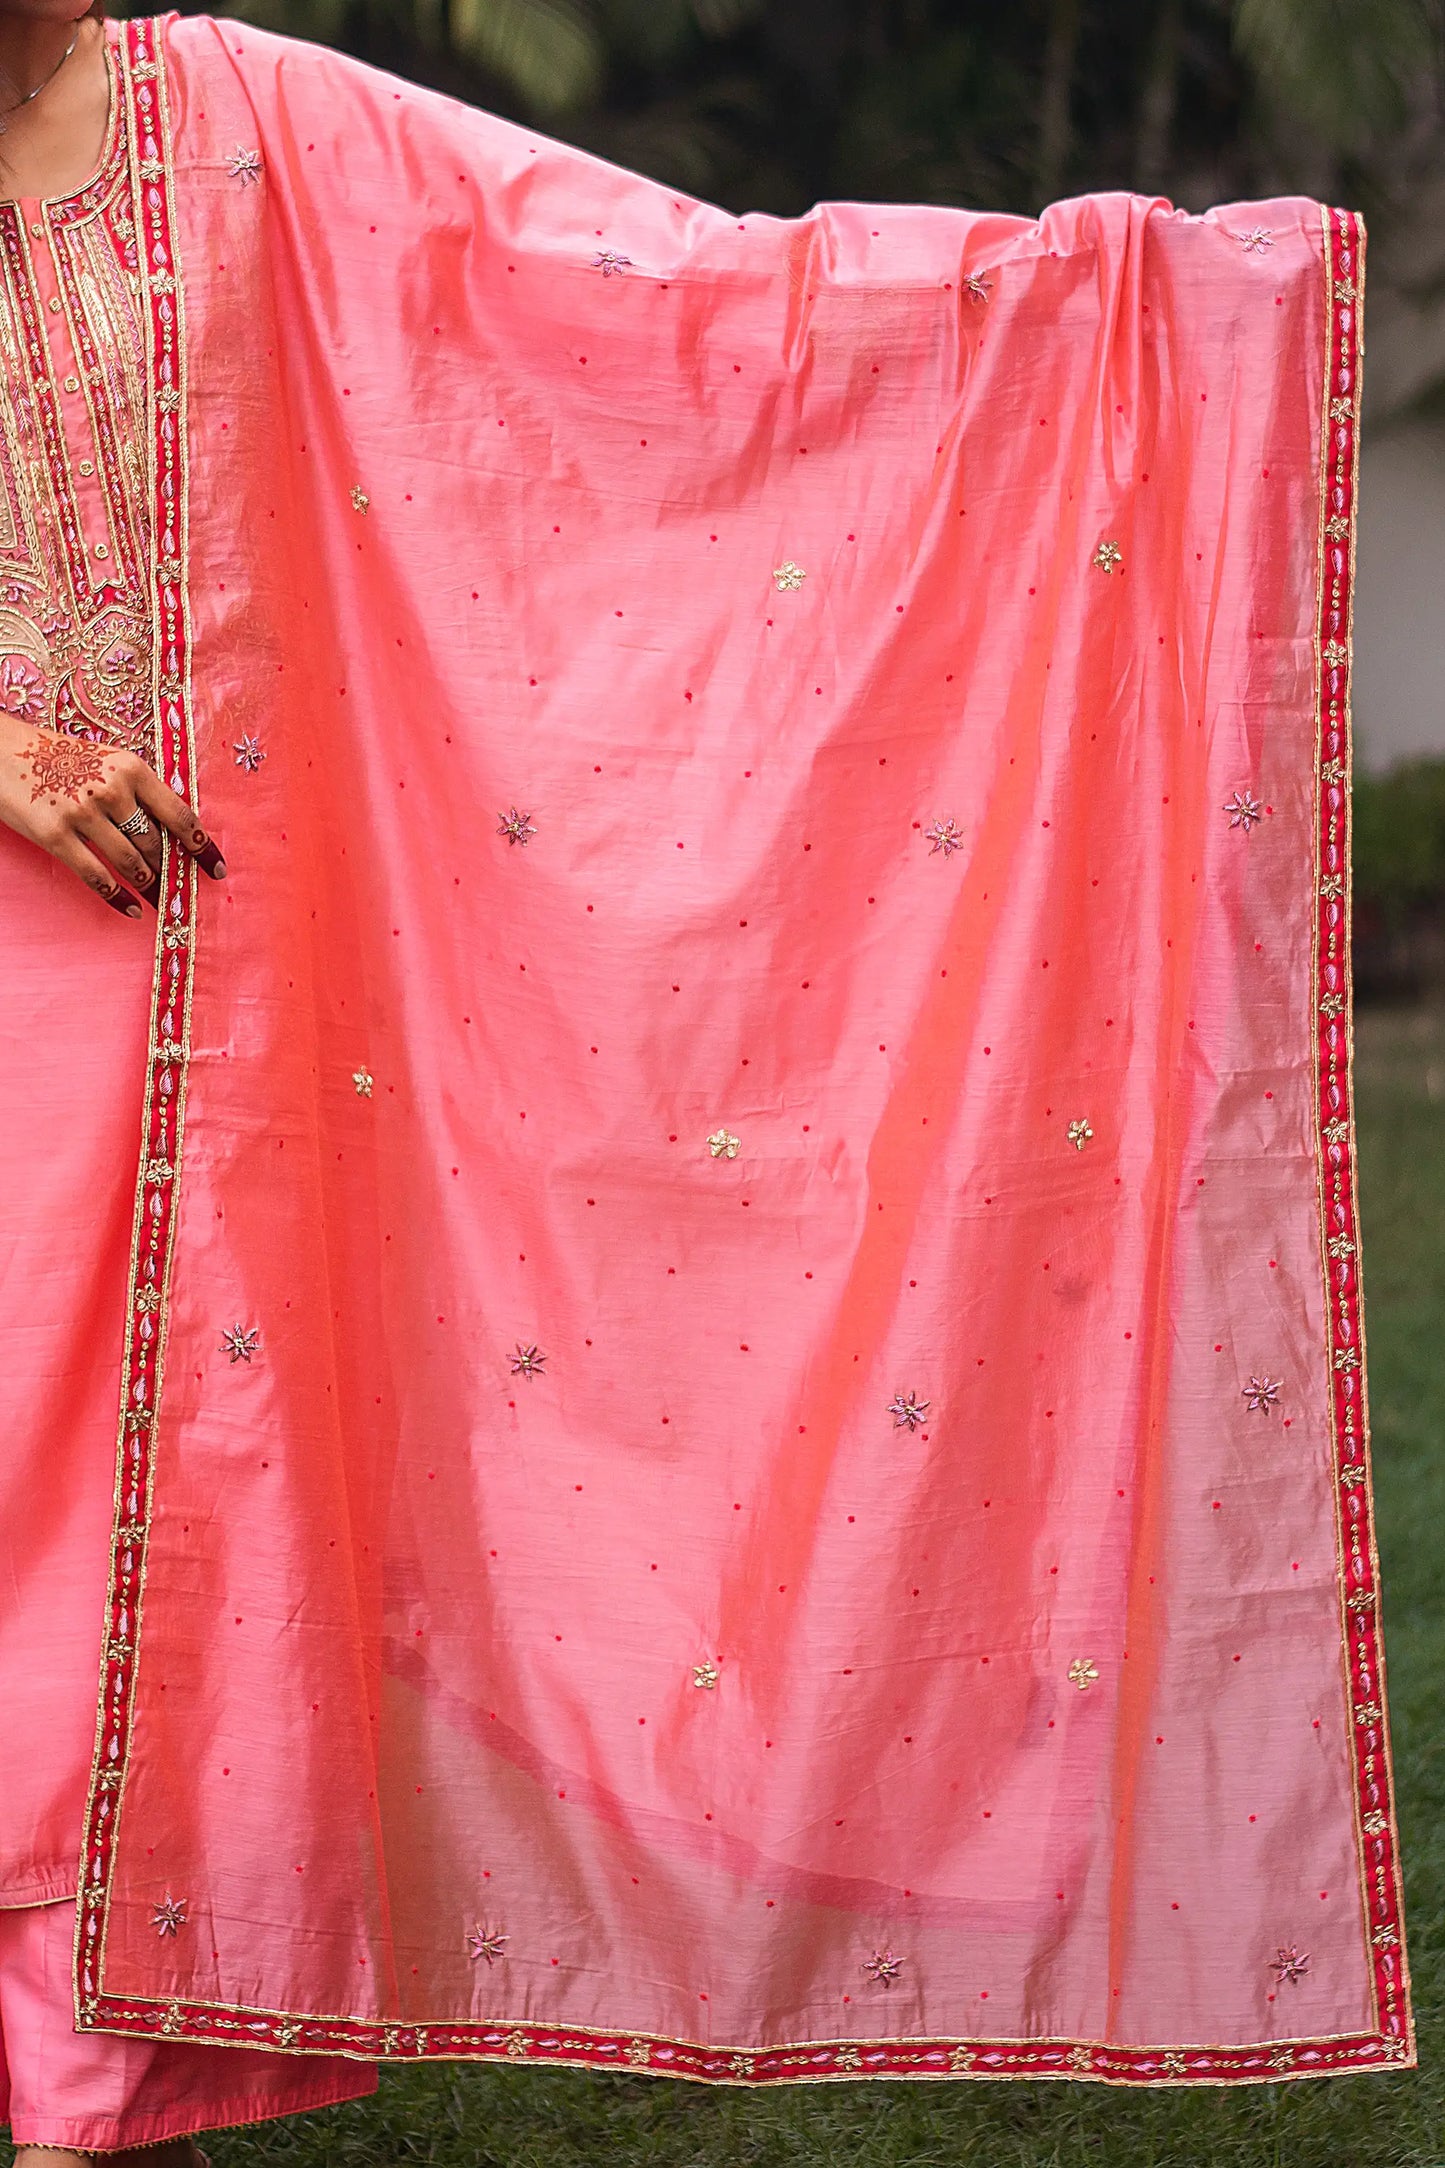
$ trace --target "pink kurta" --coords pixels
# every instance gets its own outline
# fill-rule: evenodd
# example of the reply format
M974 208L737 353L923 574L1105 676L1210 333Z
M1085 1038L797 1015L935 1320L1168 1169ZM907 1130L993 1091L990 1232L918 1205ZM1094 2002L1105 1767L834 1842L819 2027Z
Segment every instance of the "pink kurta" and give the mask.
M114 1412L137 1161L136 1106L143 1093L154 934L97 906L70 873L7 829L0 829L0 907L7 979L0 1078L0 1134L5 1140L5 1300L0 1308L6 1448L0 1456L0 1704L8 1731L0 1787L0 2115L18 2143L113 2150L186 2131L286 2114L372 2090L366 2065L330 2058L314 2069L264 2051L225 2056L175 2042L76 2036L71 1995L73 1907L81 1825L93 1753L95 1679L113 1491ZM28 721L155 757L146 368L132 213L129 106L122 94L117 28L107 30L112 110L95 177L67 196L0 205L0 706Z
M837 204L795 222L733 217L335 57L231 23L170 19L125 30L146 322L159 757L223 840L233 878L202 890L171 866L160 930L124 1328L101 1724L85 1834L76 1997L82 2027L316 2053L558 2061L734 2082L1055 2075L1158 2085L1398 2067L1412 2058L1371 1527L1348 1079L1348 652L1362 235L1354 218L1293 199L1192 217L1121 195L1057 206L1040 220Z

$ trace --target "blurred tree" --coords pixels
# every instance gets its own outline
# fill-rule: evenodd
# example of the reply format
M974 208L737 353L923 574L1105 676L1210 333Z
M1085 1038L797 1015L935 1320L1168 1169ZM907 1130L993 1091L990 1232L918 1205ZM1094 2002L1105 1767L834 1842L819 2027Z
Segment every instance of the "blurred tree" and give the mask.
M1186 207L1294 191L1359 204L1379 239L1416 222L1393 276L1413 307L1426 287L1445 293L1445 138L1445 0L1016 0L1007 8L992 0L234 0L237 10L276 28L337 44L368 60L550 130L610 158L728 207L796 214L822 198L921 200L1030 212L1058 194L1110 187L1157 191ZM1433 350L1416 375L1443 380Z
M827 194L910 196L1028 210L1063 190L1107 186L1161 187L1186 204L1214 195L1343 179L1367 188L1377 165L1387 179L1398 160L1399 136L1429 122L1439 147L1445 0L1022 0L1003 10L992 0L244 0L240 10L281 29L319 38L622 156L669 181L742 206L793 212Z

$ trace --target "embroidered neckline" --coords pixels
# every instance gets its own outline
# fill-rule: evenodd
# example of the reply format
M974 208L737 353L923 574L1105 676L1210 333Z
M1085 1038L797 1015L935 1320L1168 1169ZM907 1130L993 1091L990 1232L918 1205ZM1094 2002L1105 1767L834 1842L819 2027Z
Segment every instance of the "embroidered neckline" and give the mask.
M102 23L103 47L108 93L107 119L99 157L94 170L75 188L48 196L0 196L0 208L42 217L77 215L95 207L95 199L115 181L117 170L124 160L124 105L119 77L119 24L108 18Z

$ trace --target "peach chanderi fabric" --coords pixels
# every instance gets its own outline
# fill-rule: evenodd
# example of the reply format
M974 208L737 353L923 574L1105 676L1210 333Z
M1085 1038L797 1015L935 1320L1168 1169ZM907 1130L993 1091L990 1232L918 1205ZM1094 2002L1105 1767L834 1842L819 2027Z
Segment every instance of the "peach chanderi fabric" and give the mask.
M1411 2060L1367 1474L1348 1084L1346 700L1361 229L1297 199L1191 215L1116 194L1020 218L858 204L742 220L326 53L224 22L169 19L126 30L153 400L158 701L165 758L227 848L231 880L198 889L172 864L161 928L126 1340L113 1582L77 1948L81 2024L302 2052L493 2057L743 2081L1055 2074L1161 2083L1269 2079Z

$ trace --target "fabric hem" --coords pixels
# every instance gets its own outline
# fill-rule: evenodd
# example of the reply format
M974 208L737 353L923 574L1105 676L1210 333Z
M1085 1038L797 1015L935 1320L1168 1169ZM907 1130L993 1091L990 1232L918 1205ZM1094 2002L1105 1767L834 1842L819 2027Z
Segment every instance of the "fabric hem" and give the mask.
M10 2126L14 2145L50 2146L104 2155L159 2145L213 2131L251 2126L371 2096L378 2089L374 2065L370 2082L340 2087L335 2082L277 2106L243 2099L217 2104L213 2116L202 2122L195 2121L195 2111L178 2106L170 2115L160 2114L135 2118L136 2125L148 2134L118 2137L119 2128L129 2128L129 2119L105 2118L34 2119L22 2119L25 2127ZM105 2140L93 2135L100 2127L108 2131Z

